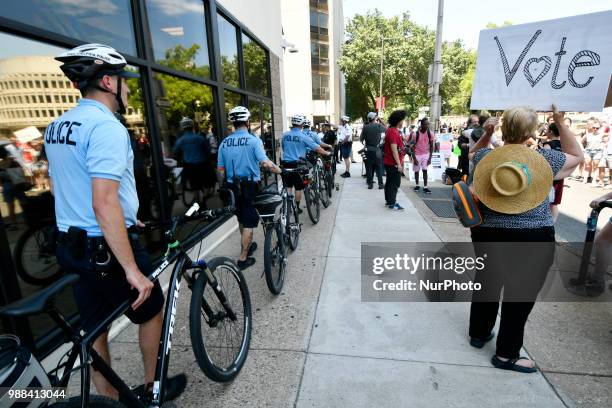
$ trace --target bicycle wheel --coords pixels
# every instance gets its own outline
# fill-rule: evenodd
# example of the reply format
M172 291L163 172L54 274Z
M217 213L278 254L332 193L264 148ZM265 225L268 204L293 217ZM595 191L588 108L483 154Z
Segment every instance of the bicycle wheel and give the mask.
M320 170L317 173L318 183L317 181L319 196L320 200L324 207L325 208L329 207L330 203L330 199L327 190L325 176Z
M276 295L280 294L284 283L284 279L286 262L286 250L281 223L275 223L266 226L265 231L264 256L264 271L267 285L271 293Z
M216 382L229 382L237 376L246 360L249 348L252 328L252 321L250 297L247 284L240 270L230 258L219 257L210 260L207 265L217 281L220 292L215 291L208 283L207 277L204 271L199 272L192 288L192 294L190 306L190 332L193 351L199 366L207 377ZM229 310L235 315L230 316Z
M316 185L308 185L304 190L304 195L305 197L307 210L310 218L313 224L317 224L319 220L320 216L320 204Z
M325 175L325 178L326 188L329 198L333 197L332 196L332 191L334 187L333 177L334 179L334 177L331 171L327 171Z
M53 220L49 220L40 224L29 228L22 234L18 240L14 250L14 255L16 270L20 278L24 281L30 284L44 286L58 279L62 272L61 268L55 256L55 224Z
M291 250L294 251L296 250L299 242L300 228L299 215L296 208L294 200L287 200L286 232L285 233L287 237L288 245Z

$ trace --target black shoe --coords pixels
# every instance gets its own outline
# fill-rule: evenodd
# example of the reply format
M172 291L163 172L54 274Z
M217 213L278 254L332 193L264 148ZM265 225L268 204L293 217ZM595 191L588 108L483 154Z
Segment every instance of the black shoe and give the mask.
M419 186L415 186L413 189L413 191L417 192L421 189L420 188Z
M350 173L346 172L342 174L341 173L340 177L345 178L350 177Z
M357 163L357 161L352 160L351 163Z
M179 374L172 377L168 377L165 384L165 394L164 399L167 401L171 401L177 399L184 391L187 384L187 380L185 374ZM152 390L153 384L149 383L146 389L143 383L132 390L137 396L146 406L152 400ZM120 397L118 401L129 407L129 402Z
M470 345L474 347L479 349L483 348L485 344L494 338L495 334L496 333L492 332L484 339L470 338Z
M257 248L257 243L255 242L251 242L251 245L250 243L249 248L247 253L247 257L251 257L256 250Z
M373 189L373 184L368 184L368 189Z
M300 214L304 213L303 212L303 210L302 209L298 207L297 209L297 213Z
M384 189L384 185L380 184L378 185L378 189Z
M239 260L237 262L237 266L242 270L244 270L255 264L256 261L255 258L251 257L247 257L246 260L243 261Z
M426 194L431 194L431 190L429 188L425 187L424 186L423 191Z

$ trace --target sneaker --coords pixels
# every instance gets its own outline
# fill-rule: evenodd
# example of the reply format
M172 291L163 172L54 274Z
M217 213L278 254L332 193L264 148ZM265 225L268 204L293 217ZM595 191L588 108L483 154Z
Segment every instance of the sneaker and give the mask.
M302 209L298 207L297 209L297 213L300 214L304 213L303 212L303 210Z
M182 394L186 387L187 383L187 377L183 374L178 374L178 375L167 378L165 386L165 400L170 401L177 399ZM152 391L153 383L148 383L146 389L143 383L132 390L137 396L137 397L147 405L152 400ZM123 400L120 396L119 401L128 407L128 402Z
M419 186L415 186L413 189L413 191L417 192L421 189L420 188Z
M368 184L368 189L373 189L373 184Z
M395 211L404 211L404 208L402 206L397 203L396 202L393 206L389 206L389 208Z
M380 184L378 185L378 189L384 189L384 185Z
M245 261L239 260L237 262L237 266L241 269L239 270L244 270L255 264L256 261L255 258L251 257L247 257Z
M424 186L423 191L426 194L431 194L431 190L429 188L425 187Z
M341 173L340 177L345 178L350 177L350 173L346 172L342 174Z

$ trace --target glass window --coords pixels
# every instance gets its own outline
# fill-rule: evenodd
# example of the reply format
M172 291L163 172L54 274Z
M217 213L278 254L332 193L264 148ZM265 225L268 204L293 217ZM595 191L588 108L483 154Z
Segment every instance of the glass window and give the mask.
M255 99L250 98L249 101L248 108L251 114L250 122L251 121L250 133L256 136L261 137L262 131L262 125L260 111L260 101Z
M322 35L328 35L328 15L324 13L311 9L310 12L310 24L311 28L310 29L311 33Z
M262 118L263 128L262 139L264 143L264 147L267 155L270 159L275 161L276 157L278 157L275 151L274 135L273 128L272 113L272 109L271 105L267 103L263 103L263 107Z
M38 27L87 42L107 44L126 54L136 55L130 0L79 1L69 0L11 0L3 2L2 17L12 19L31 26ZM18 52L22 50L21 41L17 41L12 48L13 52ZM173 1L171 7L175 7Z
M268 64L266 51L257 43L245 34L242 35L243 54L245 75L246 89L252 92L268 96Z
M238 58L237 35L237 28L221 15L217 15L218 26L220 47L222 78L223 82L235 87L239 87L239 69Z
M184 132L179 127L179 122L182 117L188 117L194 120L196 133L217 140L218 131L215 126L215 118L212 88L207 85L201 84L160 73L155 73L155 94L156 102L159 107L160 118L159 116L161 146L165 164L163 178L166 182L164 186L167 192L172 212L176 215L184 213L186 197L191 196L189 191L185 194L181 193L183 185L178 183L173 169L183 167L186 158L180 150L175 150L176 143ZM203 187L206 191L206 195L212 195L215 190L216 177L215 173L216 159L214 152L210 148L210 143L205 143L203 155L204 163L199 173ZM215 197L209 197L205 203L210 208L222 205ZM188 233L190 228L183 228L184 233Z
M210 77L209 56L204 15L204 6L202 0L176 0L171 2L164 0L148 0L146 4L151 32L155 58L156 62L176 69L190 72L199 76Z
M238 106L243 106L242 95L231 91L226 90L224 91L225 107L225 116L226 118L229 112L233 107ZM227 135L233 132L232 124L228 120L225 135Z
M320 74L313 73L312 78L312 95L314 100L329 100L329 76Z
M328 66L329 62L328 57L328 44L323 44L317 41L311 41L311 62L313 66L324 66L322 67Z

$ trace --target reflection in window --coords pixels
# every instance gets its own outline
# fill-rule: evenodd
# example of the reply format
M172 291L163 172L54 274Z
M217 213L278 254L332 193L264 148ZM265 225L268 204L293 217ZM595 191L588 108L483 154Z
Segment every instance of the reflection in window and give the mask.
M2 17L12 19L22 23L52 31L70 37L79 39L86 42L107 44L126 54L136 55L130 0L79 1L67 0L14 0L7 2L3 2ZM14 44L14 50L22 49L18 44Z
M240 94L230 91L226 90L224 91L225 105L225 118L229 113L229 112L233 107L238 106L243 106L242 97ZM231 134L233 131L232 125L228 120L225 135Z
M207 140L204 146L203 156L206 168L198 173L206 196L213 194L216 181L214 170L216 166L216 153L213 149L218 135L215 122L212 88L207 85L197 83L164 74L155 73L156 98L161 116L159 122L161 126L160 135L164 160L164 172L162 176L166 183L166 187L173 214L185 213L187 196L191 197L189 190L187 195L183 194L183 184L188 178L177 179L177 175L181 174L185 160L190 161L192 157L187 157L182 149L175 149L176 143L185 131L180 130L179 123L182 117L188 117L194 120L195 126L194 132ZM214 198L206 198L206 204L209 208L222 205ZM190 228L184 228L186 234Z
M262 127L260 111L260 104L259 100L249 99L248 108L251 114L250 122L251 120L250 132L254 135L260 137L262 133Z
M317 41L311 41L311 61L313 68L326 67L329 65L328 54L328 45L321 43Z
M258 44L245 34L242 35L243 55L245 75L246 89L252 92L264 95L268 95L268 69L267 54L265 50Z
M330 96L329 95L329 76L321 74L313 73L312 76L312 96L314 100L329 100Z
M272 117L272 109L271 105L267 103L263 103L263 109L262 116L263 128L262 139L264 143L264 146L267 156L274 161L277 156L275 151L274 140L273 126Z
M239 87L239 67L238 63L237 30L235 26L228 21L221 15L217 15L220 48L221 60L222 80L226 83L235 87Z
M150 0L146 3L153 44L155 59L158 63L178 70L187 71L199 76L210 77L209 57L204 16L204 7L201 0L176 0L171 2L166 0Z

